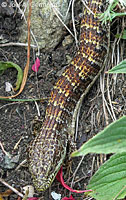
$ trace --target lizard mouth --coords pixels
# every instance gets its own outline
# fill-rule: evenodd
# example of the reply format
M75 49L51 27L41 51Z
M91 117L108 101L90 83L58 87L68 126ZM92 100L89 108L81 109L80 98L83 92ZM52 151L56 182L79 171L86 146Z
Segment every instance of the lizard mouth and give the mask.
M33 182L35 187L37 191L42 192L40 191L44 191L49 188L55 178L55 176L56 175L52 174L51 175L48 179L44 178L46 179L42 179L40 175L39 179L37 176L37 178L33 177Z

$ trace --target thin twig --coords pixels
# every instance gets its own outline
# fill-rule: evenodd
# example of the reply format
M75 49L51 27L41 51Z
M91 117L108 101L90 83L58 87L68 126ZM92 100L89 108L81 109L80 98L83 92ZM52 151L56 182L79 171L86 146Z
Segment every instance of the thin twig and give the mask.
M23 165L27 163L27 159L23 160L16 168L15 171L19 170L19 168L23 166Z
M65 18L66 18L70 9L71 4L73 0L70 0L69 5L68 3L68 8L66 12Z
M89 9L89 12L93 14L94 16L94 14L91 9L87 6L85 2L87 2L85 0L81 0L84 5L85 6L88 11Z
M76 174L78 170L79 169L82 162L85 156L82 156L82 157L77 167L72 176L73 177L71 183L71 187L72 187L74 180Z
M91 168L91 177L92 177L94 169L95 160L95 156L93 156Z
M110 94L109 85L109 74L107 74L107 90L108 98L111 110L111 111L113 115L113 119L116 120L116 117L114 112L112 103Z
M19 144L20 144L21 140L25 138L23 137L22 135L16 144L15 143L14 150L16 150L17 149Z
M119 194L123 192L124 189L125 191L126 185L119 191L121 192L117 192L119 193L112 199L115 200L116 200L119 195Z
M20 43L8 42L10 43L0 44L0 47L11 46L22 46L27 47L28 45L28 43L24 44L26 43ZM30 47L35 48L37 48L37 46L36 46L32 44L31 43Z
M17 7L22 15L24 19L26 24L29 23L27 21L24 13L20 7L20 6L16 0L14 0ZM39 57L40 52L38 43L34 34L33 33L31 29L30 32L32 36L34 41L35 41L37 49L38 49L38 55Z
M13 105L14 103L14 105L18 103L18 104L22 102L11 102L13 103L9 103L4 105L0 107L0 110L6 107L7 106Z
M36 101L33 102L35 103L38 114L39 118L40 116L40 112L39 107Z
M103 103L103 107L104 115L106 120L106 124L108 124L108 113L107 115L105 104L107 104L104 94L104 90L103 79L102 75L100 75L100 86L102 94Z
M78 130L79 122L79 118L81 105L80 105L77 113L76 120L75 133L75 143L77 139Z
M77 48L78 46L77 33L75 25L74 14L74 6L75 0L73 0L72 3L72 17L73 27L75 39L76 44Z
M73 37L75 38L73 34L70 30L65 24L62 19L61 19L57 13L55 8L51 1L52 0L49 0L51 6L55 14L60 21L68 31L72 36Z
M102 82L101 81L100 87L101 85L102 96L104 104L106 107L108 111L108 112L110 115L113 121L114 121L113 115L112 114L110 110L107 102L104 95L104 88L103 90L104 86L104 79L103 77L103 81L100 79ZM106 124L109 124L108 119L108 114L106 112L106 108L105 110L105 114L107 114L106 117L107 117L106 120ZM102 88L102 86L103 86L103 87Z
M51 1L51 0L50 1L52 9L56 9L55 10L58 16L61 16L63 19L63 16L61 12L56 8L58 7L54 5Z
M1 141L0 142L0 146L4 154L8 156L9 157L10 157L9 153L6 151L5 150Z
M19 196L23 198L24 195L18 191L18 190L11 186L1 178L0 177L0 182L6 186Z

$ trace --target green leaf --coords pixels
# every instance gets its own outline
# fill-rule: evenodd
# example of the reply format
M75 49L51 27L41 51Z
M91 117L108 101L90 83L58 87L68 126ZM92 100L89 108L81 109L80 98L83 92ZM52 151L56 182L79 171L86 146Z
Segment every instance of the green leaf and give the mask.
M88 141L84 144L82 145L80 149L74 152L73 152L71 156L73 157L77 156L81 156L85 155L89 153L102 153L106 154L113 153L117 153L126 152L126 116L123 116L123 117L116 121L112 123L102 131Z
M117 34L114 36L117 38L125 39L126 41L126 30L125 28L122 34ZM121 37L119 36L121 35Z
M21 68L16 64L12 62L4 62L0 61L0 75L1 73L2 72L6 70L6 69L14 67L12 68L14 68L18 71L16 85L15 91L19 89L22 82L23 76L23 72Z
M126 11L125 13L118 13L112 12L111 15L111 21L116 17L125 16L126 15Z
M121 61L118 65L117 65L110 70L109 69L108 73L126 73L126 60Z
M104 22L106 25L107 21L111 21L110 22L116 17L125 16L126 14L126 12L122 13L117 13L113 11L115 7L116 7L119 2L118 0L115 0L109 4L108 7L104 13L100 14L100 18L103 24ZM123 3L122 1L123 0L120 0L121 5L125 5L124 1Z
M89 184L87 187L87 189L92 189L93 191L89 193L88 194L97 200L111 200L123 198L126 196L126 156L126 152L121 153L117 154L116 154L112 156L111 157L108 161L103 164L91 179Z

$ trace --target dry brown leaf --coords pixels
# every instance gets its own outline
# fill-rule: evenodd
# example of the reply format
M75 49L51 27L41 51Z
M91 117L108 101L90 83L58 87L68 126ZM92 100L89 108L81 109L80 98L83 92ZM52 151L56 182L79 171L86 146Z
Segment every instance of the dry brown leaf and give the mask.
M9 189L8 188L5 192L1 192L0 195L0 200L4 200L4 197L7 197L11 195L13 191Z

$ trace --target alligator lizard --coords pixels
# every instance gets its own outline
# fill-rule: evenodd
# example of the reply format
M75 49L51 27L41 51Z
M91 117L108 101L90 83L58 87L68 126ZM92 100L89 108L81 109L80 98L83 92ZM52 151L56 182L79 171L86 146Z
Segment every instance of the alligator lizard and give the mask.
M74 58L71 62L66 68L59 79L54 86L51 92L51 95L46 111L45 119L41 131L35 138L32 142L29 148L29 170L32 175L33 181L35 186L38 191L43 191L47 189L51 184L55 178L56 175L62 165L67 153L68 145L71 149L75 147L74 136L72 129L72 118L74 114L77 103L82 95L84 96L97 78L103 67L103 64L107 50L107 29L105 25L103 25L99 19L97 14L104 12L106 5L106 0L87 0L87 5L84 9L84 13L81 22L80 38L80 42L79 49Z

